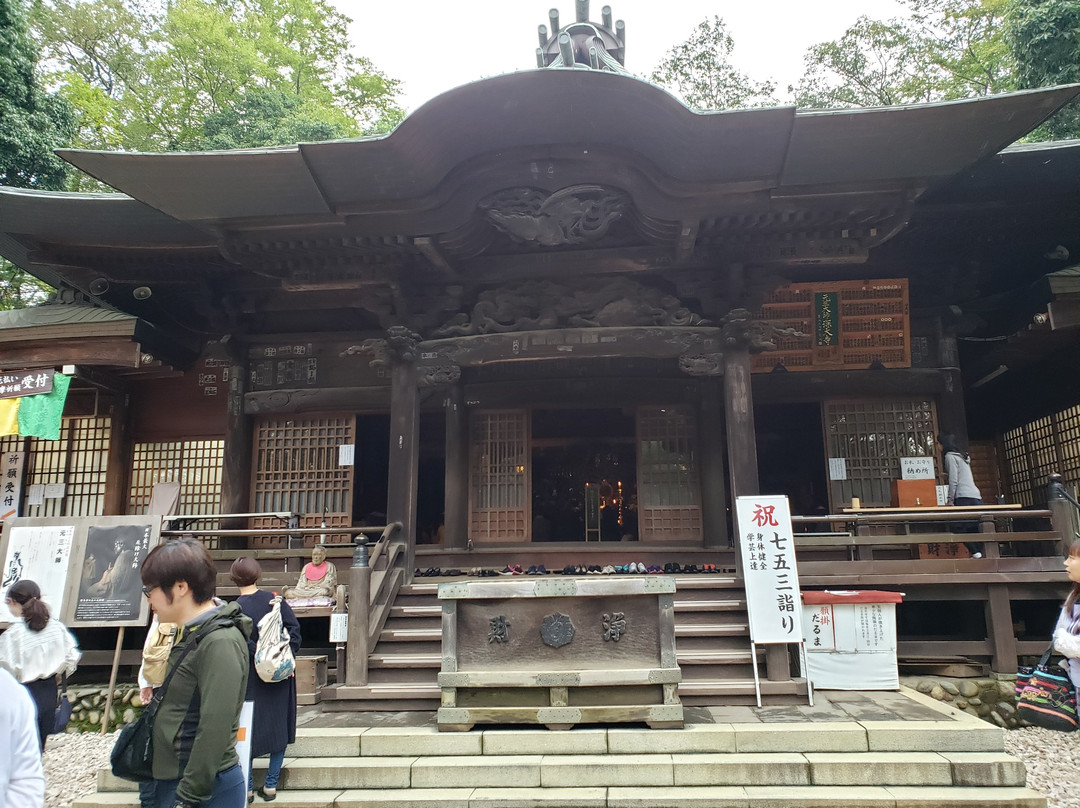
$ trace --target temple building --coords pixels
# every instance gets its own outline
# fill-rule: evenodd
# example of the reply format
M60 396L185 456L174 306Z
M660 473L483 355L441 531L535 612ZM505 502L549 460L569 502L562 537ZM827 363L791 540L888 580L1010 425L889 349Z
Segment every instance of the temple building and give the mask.
M21 516L145 513L155 483L180 482L179 514L298 512L302 528L326 526L330 544L351 540L333 528L402 523L384 610L427 569L646 562L734 570L738 538L731 522L736 495L786 494L796 515L822 518L851 508L917 504L893 501L902 458L935 456L935 435L952 432L968 443L983 500L1044 508L1049 472L1080 482L1080 384L1075 347L1080 308L1080 147L1077 143L1013 145L1080 93L1077 85L898 108L816 111L779 108L700 112L624 70L625 28L609 16L592 22L578 20L541 29L536 68L478 81L434 97L386 136L223 152L146 154L61 150L63 159L116 191L82 195L0 188L0 255L58 289L55 303L0 315L0 370L56 369L73 377L59 441L0 437L0 451L27 451L25 486L64 483L64 496L21 502ZM917 604L961 600L977 627L959 640L964 656L1002 670L1035 648L1034 634L1008 642L1016 610L1050 608L1065 580L1044 553L985 559L917 557L883 562L807 549L807 585L862 582L908 592L910 656L935 656L945 645L923 635ZM723 687L716 672L684 676L684 697L746 693L748 651L730 652L740 687ZM684 665L720 666L730 637L685 640ZM365 683L340 698L430 704L431 689L382 693ZM769 658L775 693L794 692L782 658ZM250 539L251 550L286 548L281 532ZM798 529L843 533L832 519ZM414 646L414 657L437 655L434 640ZM275 520L253 515L245 526L269 530ZM970 572L966 590L942 565ZM371 682L379 681L375 631Z

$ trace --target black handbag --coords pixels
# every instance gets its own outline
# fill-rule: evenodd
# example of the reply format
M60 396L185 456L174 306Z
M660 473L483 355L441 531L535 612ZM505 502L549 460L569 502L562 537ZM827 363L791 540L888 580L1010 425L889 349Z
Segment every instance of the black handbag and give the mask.
M66 672L61 674L61 688L55 715L54 725L50 734L60 734L64 732L71 718L72 712L72 706L67 694L67 681Z
M155 719L171 679L180 666L184 659L215 626L208 625L205 630L197 632L192 640L187 643L176 662L138 718L121 729L110 755L111 772L117 777L138 782L147 782L153 780L152 766L153 758L153 732Z
M1077 695L1067 671L1058 665L1049 663L1053 650L1053 642L1035 667L1019 667L1016 687L1018 715L1030 724L1049 729L1067 732L1077 731L1078 726Z

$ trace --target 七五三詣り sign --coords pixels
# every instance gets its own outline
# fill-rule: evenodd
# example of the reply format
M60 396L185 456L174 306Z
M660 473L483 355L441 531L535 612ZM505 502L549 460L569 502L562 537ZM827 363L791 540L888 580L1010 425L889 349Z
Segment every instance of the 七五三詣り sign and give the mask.
M739 496L736 501L736 512L748 613L752 641L757 644L802 642L801 601L789 504L785 496Z

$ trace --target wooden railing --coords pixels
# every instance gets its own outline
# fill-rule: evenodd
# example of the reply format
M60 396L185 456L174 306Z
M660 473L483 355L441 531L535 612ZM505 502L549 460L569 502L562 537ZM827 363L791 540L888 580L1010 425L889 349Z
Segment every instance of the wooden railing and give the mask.
M989 657L993 671L1015 672L1019 656L1039 655L1045 648L1052 626L1029 626L1028 639L1018 638L1013 630L1013 601L1055 601L1064 595L1068 585L1061 559L1071 535L1070 514L1052 501L1050 509L987 506L902 509L792 517L797 529L820 526L828 530L795 534L801 585L808 588L881 589L905 592L905 603L923 602L929 608L944 609L940 619L946 624L950 618L947 607L931 604L982 604L986 630L982 638L912 636L897 642L900 658ZM962 543L982 543L984 557L920 557L919 546ZM950 532L949 524L978 522L978 532ZM998 530L1000 525L1009 528L1020 519L1029 527L1051 527L1037 530ZM829 557L829 549L846 552Z
M384 527L378 540L369 548L358 547L349 576L350 589L347 654L339 656L338 682L354 686L366 685L368 678L368 657L373 650L388 617L398 591L405 580L406 571L401 564L406 556L405 540L402 534L403 526L401 522L395 522ZM344 663L344 676L339 668Z

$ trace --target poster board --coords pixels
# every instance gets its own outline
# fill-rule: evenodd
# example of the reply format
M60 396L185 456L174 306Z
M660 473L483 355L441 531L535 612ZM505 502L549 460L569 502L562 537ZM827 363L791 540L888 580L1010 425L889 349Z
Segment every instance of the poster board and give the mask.
M736 522L739 532L742 567L752 642L756 644L803 643L801 599L789 502L785 495L737 496L736 503Z
M139 569L147 554L160 540L160 517L142 515L44 518L16 518L4 523L0 544L0 555L4 560L4 576L0 588L4 590L19 579L30 578L42 586L43 598L54 614L69 627L94 627L147 625L150 607L142 593ZM10 624L12 617L5 608L0 613L0 627Z
M0 555L3 559L3 572L0 581L0 627L7 627L16 619L6 606L7 592L19 580L27 579L35 581L42 590L42 599L54 615L62 615L67 602L68 571L70 566L76 530L73 519L24 519L12 518L5 521L0 539Z

